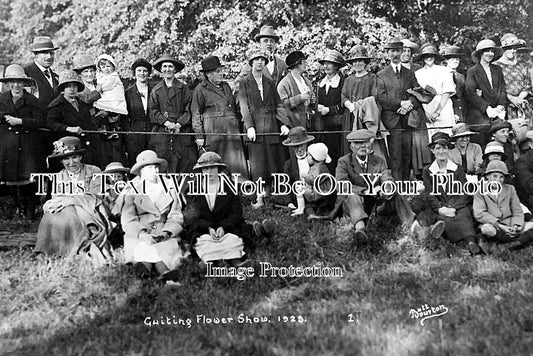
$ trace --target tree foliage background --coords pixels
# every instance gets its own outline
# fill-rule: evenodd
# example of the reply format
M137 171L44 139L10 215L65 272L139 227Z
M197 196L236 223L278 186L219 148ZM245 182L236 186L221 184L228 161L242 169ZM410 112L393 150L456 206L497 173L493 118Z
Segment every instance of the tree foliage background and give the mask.
M374 68L383 62L381 46L393 36L409 37L419 43L432 42L438 45L456 44L462 46L468 54L481 38L498 38L506 32L513 32L530 42L533 38L533 27L529 18L533 11L531 0L351 0L236 0L232 1L196 0L0 0L0 64L31 62L30 44L35 35L49 35L60 48L55 57L58 69L70 67L73 57L80 52L95 56L106 52L116 58L122 76L130 76L129 65L140 56L152 61L165 52L178 56L187 66L182 74L191 81L198 76L199 63L203 57L212 54L219 55L225 63L228 79L235 77L245 58L245 54L260 26L267 24L275 26L282 37L278 50L283 56L298 48L310 55L311 74L316 75L319 68L316 61L327 48L335 48L346 56L354 44L365 44L375 58Z

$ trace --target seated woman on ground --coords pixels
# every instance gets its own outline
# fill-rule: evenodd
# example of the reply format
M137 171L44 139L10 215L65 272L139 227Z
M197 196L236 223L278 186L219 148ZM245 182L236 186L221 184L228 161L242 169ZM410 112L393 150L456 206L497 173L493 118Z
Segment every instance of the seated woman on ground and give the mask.
M266 220L262 223L254 222L253 226L246 223L243 216L242 205L238 196L233 193L227 186L221 187L221 179L218 174L228 174L225 170L226 166L219 155L214 152L206 152L200 156L193 170L198 174L207 175L207 184L202 186L207 188L207 192L190 190L187 199L187 207L185 212L186 228L186 235L197 255L203 263L227 261L231 265L237 267L249 262L246 257L254 248L254 236L269 238L276 226L270 221ZM218 194L222 188L226 194ZM200 190L199 186L194 188Z
M509 175L506 164L498 160L494 160L489 163L486 170L483 174L483 178L490 182L497 182L501 187L501 191L497 194L484 194L479 193L474 196L473 210L474 216L481 225L480 228L485 240L480 242L480 246L486 253L490 252L492 246L489 245L485 242L512 243L510 249L518 249L524 247L531 242L533 242L533 222L525 222L523 210L514 186L504 183L505 177Z
M183 259L187 257L189 253L178 244L180 240L178 236L182 231L183 222L182 205L177 193L170 182L163 183L158 173L166 171L167 161L157 157L155 152L148 150L142 152L137 156L135 165L131 169L131 173L137 176L131 181L131 185L123 194L122 204L116 204L115 211L120 211L122 227L124 231L124 251L126 263L135 263L136 268L142 277L149 276L152 272L156 272L161 280L171 280L176 278L178 274L178 267ZM139 194L133 192L131 186L140 187L145 186Z
M99 195L100 189L98 178L93 178L93 174L102 173L98 167L82 163L82 155L85 150L81 148L80 138L68 136L54 142L54 152L47 158L52 159L60 159L64 169L55 175L55 179L52 183L52 199L47 201L42 208L44 214L39 226L35 251L63 256L72 255L82 252L90 252L93 256L98 255L108 256L108 242L107 238L111 228L103 202Z

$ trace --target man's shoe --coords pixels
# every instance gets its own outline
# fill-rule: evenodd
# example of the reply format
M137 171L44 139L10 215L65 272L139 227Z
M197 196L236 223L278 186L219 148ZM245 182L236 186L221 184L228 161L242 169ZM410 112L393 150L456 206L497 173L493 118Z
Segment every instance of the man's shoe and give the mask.
M481 254L482 252L478 244L474 242L469 242L468 245L468 249L471 255L474 256Z
M358 230L356 230L354 234L354 240L357 241L368 241L368 236L364 230L360 229Z

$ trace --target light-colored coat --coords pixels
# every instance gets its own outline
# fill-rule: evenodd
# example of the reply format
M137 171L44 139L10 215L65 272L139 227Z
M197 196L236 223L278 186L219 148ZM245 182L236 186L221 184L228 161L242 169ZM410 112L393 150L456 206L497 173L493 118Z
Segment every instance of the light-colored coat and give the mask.
M482 155L482 151L481 146L475 143L470 142L467 146L466 153L467 167L463 167L466 174L476 174L480 168L483 162ZM449 159L458 165L462 165L461 153L457 147L449 151Z
M473 213L476 220L483 224L490 224L495 225L499 222L508 226L518 225L522 227L524 224L524 216L523 211L520 205L520 201L514 187L508 184L502 184L502 191L496 196L489 194L483 195L479 192L474 196L473 209Z
M305 101L301 99L301 93L295 80L290 71L278 84L277 88L281 101L287 110L288 115L291 122L290 128L301 126L309 129L306 115L310 104L306 105ZM312 84L306 77L302 77L309 89L309 92L311 96L310 103L315 103L316 99Z

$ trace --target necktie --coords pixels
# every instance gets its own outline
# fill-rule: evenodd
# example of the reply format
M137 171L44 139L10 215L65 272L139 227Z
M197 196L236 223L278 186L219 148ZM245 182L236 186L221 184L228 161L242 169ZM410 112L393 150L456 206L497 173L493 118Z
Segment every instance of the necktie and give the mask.
M46 77L46 78L50 79L51 77L51 75L49 69L45 69L44 74Z
M76 110L77 111L79 112L79 108L78 103L76 100L73 100L69 102L72 104L72 105Z
M399 66L396 66L395 69L396 76L399 77L400 75L400 70Z

